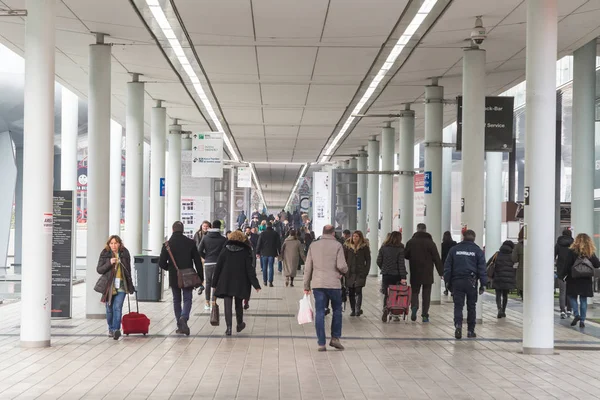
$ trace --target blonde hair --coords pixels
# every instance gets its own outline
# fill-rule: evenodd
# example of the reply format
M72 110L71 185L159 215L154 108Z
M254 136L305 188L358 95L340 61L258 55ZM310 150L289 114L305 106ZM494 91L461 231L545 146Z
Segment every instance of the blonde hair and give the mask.
M247 241L247 237L241 231L237 230L230 233L228 239L234 241L245 242Z
M596 248L591 238L586 233L582 233L577 235L573 243L570 248L572 250L580 256L589 257L595 254Z

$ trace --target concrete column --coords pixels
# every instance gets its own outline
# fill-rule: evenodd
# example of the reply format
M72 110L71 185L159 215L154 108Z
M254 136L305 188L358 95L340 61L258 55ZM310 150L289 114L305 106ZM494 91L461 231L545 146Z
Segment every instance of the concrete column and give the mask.
M142 238L142 251L149 250L149 230L150 208L150 204L149 200L150 194L150 144L144 142L143 146L144 148L144 159L145 161L143 167L143 182L142 189L143 187L142 206L142 222L141 226ZM147 252L143 253L147 255Z
M181 151L182 153L181 127L178 123L177 119L174 119L173 124L169 126L168 146L167 179L166 184L167 206L167 227L169 227L175 222L181 220Z
M425 185L424 203L425 205L425 223L427 226L427 230L432 236L441 254L442 222L442 165L443 155L442 151L443 133L443 99L444 91L443 87L439 86L437 78L433 78L432 85L426 87L425 96L425 174L431 174L430 193L427 193L427 185ZM432 304L440 304L441 300L441 279L437 271L434 271L434 283L432 289L431 300Z
M150 225L149 248L152 254L156 255L160 253L165 237L165 193L161 193L161 180L164 181L166 173L166 134L167 130L166 121L166 110L162 105L162 101L158 100L156 106L152 109L151 120L151 160L150 164L151 168L150 175Z
M381 186L380 190L383 195L381 198L381 210L382 214L381 233L381 237L384 239L393 229L393 216L394 212L393 197L391 194L393 190L393 175L385 174L381 176ZM394 171L395 130L388 121L385 128L382 129L381 149L382 159L382 171Z
M399 120L399 158L398 160L400 173L399 178L399 203L398 207L400 215L400 227L403 237L404 244L411 238L414 233L414 185L415 131L415 113L408 104L405 110L401 112Z
M20 342L22 347L50 347L50 337L52 254L53 174L54 152L54 107L55 63L55 34L56 2L49 0L29 0L27 4L28 14L26 21L25 46L24 130L23 191L23 209L27 210L23 215L23 232L27 234L28 243L35 243L35 250L23 252Z
M63 86L62 88L61 109L61 190L77 191L78 165L77 154L78 150L77 146L78 142L78 97Z
M110 178L109 223L110 234L121 235L122 191L122 131L122 126L111 119L110 126L110 170L109 174Z
M596 38L574 52L573 66L574 70L573 77L573 127L572 150L573 165L572 178L572 225L575 233L586 233L590 236L594 234L594 199L595 147L595 105L596 83Z
M126 130L126 157L125 180L125 223L124 242L132 255L141 254L142 246L143 191L144 135L144 83L139 81L139 75L134 73L132 80L127 85Z
M370 246L372 262L370 272L370 276L376 276L380 273L376 262L379 246L378 240L379 232L378 226L379 212L379 197L380 193L379 182L379 175L375 174L368 174L367 204L368 232L367 236ZM379 143L374 136L368 141L368 172L379 172Z
M484 227L484 171L485 139L484 135L485 121L485 50L474 48L464 49L463 66L463 97L462 158L462 198L464 202L464 209L462 215L462 225L476 232L476 243L483 249ZM480 298L477 304L477 318L478 324L482 322L483 303Z
M90 46L89 87L88 102L88 176L87 236L86 301L86 318L105 319L105 305L100 302L100 295L93 290L98 276L96 269L99 255L104 248L109 235L110 167L110 144L111 96L111 46L104 43L104 34L97 34L97 43Z
M348 180L348 203L351 207L346 209L348 217L348 223L351 230L357 230L357 210L355 206L357 203L357 175L355 172L347 174ZM358 166L358 162L356 158L353 158L348 161L348 168L351 170L356 171Z
M554 178L555 159L553 155L555 150L556 74L557 46L557 23L558 13L556 0L528 0L527 7L526 86L527 93L526 118L525 189L526 200L525 211L523 333L523 353L528 354L553 354L554 340L554 283L553 270L554 220L554 202L549 200L554 198L555 185Z
M503 152L486 152L486 175L485 180L486 188L485 199L486 203L485 212L485 236L486 258L490 258L500 247L502 243L501 234L503 191L502 172L503 160Z
M452 227L452 174L453 162L452 157L453 151L453 147L444 147L442 151L442 206L441 227L442 233L446 231L451 231ZM443 140L445 144L452 143L452 130L448 128L443 131Z
M23 248L22 249L23 229L23 222L22 218L23 214L23 147L15 147L15 161L17 170L14 200L15 206L15 222L14 245L14 262L17 266L13 272L20 274L21 272Z
M363 232L367 232L367 184L368 176L365 174L357 174L357 205L360 198L360 210L357 206L357 229ZM367 171L368 163L367 154L364 147L359 151L359 155L357 161L357 171L361 172Z

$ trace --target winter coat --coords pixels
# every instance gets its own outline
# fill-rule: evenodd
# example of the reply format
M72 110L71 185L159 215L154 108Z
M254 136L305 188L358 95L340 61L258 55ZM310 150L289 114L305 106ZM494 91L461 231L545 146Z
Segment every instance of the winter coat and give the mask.
M279 235L271 228L268 228L260 234L256 250L256 254L261 256L268 257L277 257L280 252L281 244Z
M469 279L474 278L480 281L481 285L484 286L487 284L487 279L486 262L484 254L480 247L472 241L463 241L452 248L449 253L444 266L444 280L446 284L452 286L452 281L462 279Z
M363 242L357 249L356 247L348 241L344 245L344 253L349 272L346 273L346 286L350 288L355 287L364 287L366 284L366 279L369 273L371 264L371 256L368 244Z
M451 240L453 241L443 241L441 245L441 258L442 264L444 264L446 260L448 254L451 248L457 245L457 241Z
M214 295L219 298L228 297L234 297L242 299L250 299L251 287L257 289L261 288L256 275L256 271L253 265L252 249L247 242L232 241L230 240L225 245L223 250L219 256L212 280L212 286L215 288Z
M112 285L115 276L115 272L111 260L114 256L113 252L110 250L103 249L99 257L97 268L97 273L101 275L96 284L94 290L102 294L101 301L106 302L110 304L112 300ZM123 246L119 251L119 257L122 267L122 271L125 278L127 291L131 294L135 292L135 288L133 284L131 269L131 257L129 251Z
M204 264L215 264L227 240L220 232L219 229L210 229L204 237L200 245L199 250L200 257L204 259Z
M195 268L202 282L204 280L204 274L201 259L194 241L185 236L182 232L174 232L168 242L177 266L181 270L191 268ZM178 283L177 272L170 257L165 245L163 244L159 260L159 265L163 270L167 270L169 274L169 285L173 288L178 288Z
M499 290L511 290L515 289L517 284L516 279L516 270L512 261L512 254L514 247L514 243L507 241L500 248L495 257L495 268L492 283L494 289ZM492 260L491 258L488 262L488 266Z
M437 270L438 275L443 275L443 268L437 247L429 233L423 232L416 232L406 245L404 255L405 259L409 260L410 272L410 282L413 286L417 285L434 284L434 265Z
M571 236L561 235L563 236L558 237L555 247L555 251L554 253L556 261L556 272L558 277L564 277L566 274L565 270L566 266L566 261L570 251L570 247L574 240Z
M567 286L566 295L568 296L594 297L593 284L593 278L572 278L571 273L572 268L579 256L574 250L569 249L565 262L564 275L558 275L559 279L565 279ZM600 262L595 254L588 258L592 263L593 267L597 269L600 268Z
M328 289L341 289L341 281L340 277L348 271L348 267L345 260L343 246L339 244L333 235L322 235L320 240L314 241L311 245L305 263L304 279L303 281L305 290L311 290L311 288Z
M200 251L200 245L204 237L208 233L203 232L200 228L194 235L193 239L196 245L198 252Z
M400 276L402 279L406 279L407 273L404 256L404 244L399 246L382 246L379 251L377 259L377 264L381 271L382 275Z
M523 241L519 241L515 246L513 250L512 257L512 263L518 263L517 270L517 289L521 291L523 290L524 282L523 274L524 264L524 246Z
M247 217L243 212L238 215L237 220L238 227L240 227L241 228L245 221L246 221Z
M305 255L302 244L297 238L289 236L284 242L282 248L280 257L283 261L283 265L284 273L286 277L295 277L297 272L298 266L301 258L305 262Z
M255 252L258 244L259 235L252 232L248 238L253 249L254 249Z

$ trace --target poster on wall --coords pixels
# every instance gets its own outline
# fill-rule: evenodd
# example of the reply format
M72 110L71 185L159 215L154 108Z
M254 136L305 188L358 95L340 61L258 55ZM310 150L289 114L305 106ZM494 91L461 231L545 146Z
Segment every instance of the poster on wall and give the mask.
M252 176L250 167L238 167L237 170L237 187L240 188L251 188L252 186Z
M313 177L313 229L317 237L321 235L324 226L331 223L331 200L330 177L329 172L314 172Z
M196 133L192 135L192 177L205 178L223 178L223 135L219 132L211 132L207 133Z
M205 220L210 220L210 197L191 196L189 197L182 197L181 202L181 221L184 225L184 233L187 237L192 238L197 230L200 228L200 224Z
M425 211L425 204L424 200L425 190L425 174L421 173L422 174L415 174L414 179L414 227L419 223L424 223Z
M52 234L52 253L51 318L71 318L72 314L72 280L74 260L74 247L73 236L75 229L74 191L54 191L53 195Z

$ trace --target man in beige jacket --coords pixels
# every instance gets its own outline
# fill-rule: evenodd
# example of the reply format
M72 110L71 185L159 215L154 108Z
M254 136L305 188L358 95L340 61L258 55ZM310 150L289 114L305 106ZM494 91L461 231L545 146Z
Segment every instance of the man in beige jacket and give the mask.
M311 244L305 264L304 285L304 294L310 294L312 289L314 295L316 312L315 325L318 341L318 351L326 351L325 314L325 310L331 301L333 312L330 346L340 350L345 349L340 342L342 331L342 301L341 278L348 270L342 246L336 239L334 235L335 228L331 225L326 225L323 229L323 233L320 239Z

